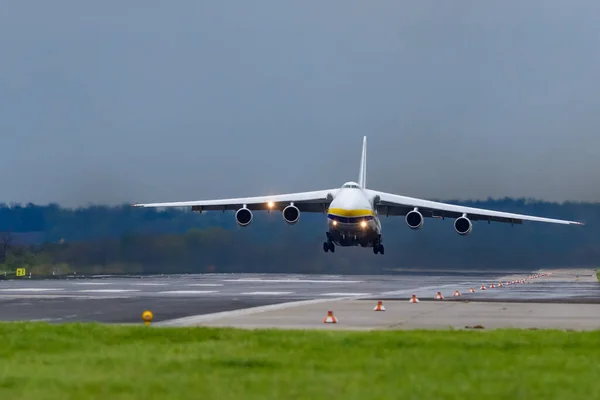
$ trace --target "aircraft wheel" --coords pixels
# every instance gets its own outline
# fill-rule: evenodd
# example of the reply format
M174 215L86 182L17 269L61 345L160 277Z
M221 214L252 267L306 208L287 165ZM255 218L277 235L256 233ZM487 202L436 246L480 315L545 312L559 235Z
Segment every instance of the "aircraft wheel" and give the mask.
M379 245L379 251L381 255L384 255L384 247L383 245Z
M335 246L331 241L329 244L329 249L333 254L335 251Z
M378 246L376 243L373 247L373 252L374 254L378 254Z
M330 247L328 242L323 242L323 248L324 252L328 252Z

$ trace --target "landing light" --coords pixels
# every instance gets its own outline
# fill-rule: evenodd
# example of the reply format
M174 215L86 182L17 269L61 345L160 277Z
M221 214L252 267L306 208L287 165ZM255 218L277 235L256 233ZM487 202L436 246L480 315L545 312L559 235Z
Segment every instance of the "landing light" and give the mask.
M273 208L274 204L273 202L268 202L268 206L269 208Z
M366 221L362 221L361 223L361 227L363 227L363 228L367 226L367 222Z
M334 226L337 225L337 221L333 220L335 221L332 222Z

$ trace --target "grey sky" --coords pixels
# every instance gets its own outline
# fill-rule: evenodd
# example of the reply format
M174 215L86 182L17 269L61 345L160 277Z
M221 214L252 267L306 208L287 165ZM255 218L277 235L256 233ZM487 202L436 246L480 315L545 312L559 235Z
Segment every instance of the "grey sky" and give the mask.
M53 200L66 206L127 201L165 201L237 196L339 187L344 181L357 179L361 140L366 133L369 140L368 184L372 188L428 198L471 198L527 196L552 200L600 200L600 4L597 0L441 1L214 1L182 0L161 2L117 1L5 1L0 8L0 114L1 150L0 201L47 203Z

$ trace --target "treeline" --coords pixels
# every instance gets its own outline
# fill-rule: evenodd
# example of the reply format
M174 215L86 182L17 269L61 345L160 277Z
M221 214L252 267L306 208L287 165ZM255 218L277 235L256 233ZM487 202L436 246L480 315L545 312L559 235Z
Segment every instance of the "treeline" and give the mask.
M93 206L77 209L67 209L57 206L16 205L0 207L0 264L7 270L24 265L37 272L119 273L244 272L355 273L378 273L396 268L471 269L502 268L510 269L567 266L596 266L600 255L600 203L552 203L520 199L453 202L462 205L558 218L585 221L587 226L569 226L526 222L522 225L475 222L473 233L465 238L454 233L451 220L426 220L423 230L411 231L400 217L382 218L384 241L386 248L386 256L374 255L369 249L341 248L334 254L322 252L321 244L325 237L326 223L323 215L302 215L299 224L287 227L279 213L255 213L255 222L246 228L236 227L232 212L211 212L200 214L174 209L166 211L133 208L127 205L115 207Z

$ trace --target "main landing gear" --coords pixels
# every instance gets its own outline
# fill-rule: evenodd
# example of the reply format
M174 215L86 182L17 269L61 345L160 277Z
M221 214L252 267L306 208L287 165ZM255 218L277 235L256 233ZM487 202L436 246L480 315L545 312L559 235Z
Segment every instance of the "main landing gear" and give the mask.
M381 236L378 236L373 246L373 253L376 254L380 253L378 254L384 255L384 247L382 243L381 242Z
M335 246L331 239L329 232L326 232L327 237L327 241L323 242L323 248L324 252L332 251L330 252L334 253L335 251Z

